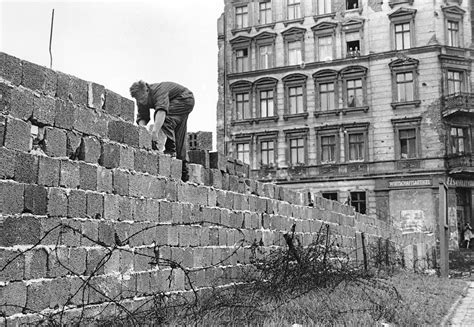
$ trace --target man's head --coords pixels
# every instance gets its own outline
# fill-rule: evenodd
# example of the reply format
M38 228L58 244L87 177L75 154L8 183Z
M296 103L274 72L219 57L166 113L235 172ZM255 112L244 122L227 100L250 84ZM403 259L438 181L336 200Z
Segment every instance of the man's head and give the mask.
M131 87L130 88L130 93L132 97L136 99L137 103L143 105L147 103L148 101L148 85L142 80L139 81L134 83L133 83Z

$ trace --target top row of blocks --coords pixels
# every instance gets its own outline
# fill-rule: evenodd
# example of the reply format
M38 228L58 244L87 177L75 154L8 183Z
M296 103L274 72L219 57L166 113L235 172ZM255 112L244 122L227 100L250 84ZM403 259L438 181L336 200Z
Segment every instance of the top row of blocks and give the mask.
M21 86L52 97L56 97L95 109L102 110L109 114L129 122L134 122L134 102L127 98L123 97L99 84L82 80L76 77L52 70L42 66L14 57L0 51L0 78L8 81L15 86Z

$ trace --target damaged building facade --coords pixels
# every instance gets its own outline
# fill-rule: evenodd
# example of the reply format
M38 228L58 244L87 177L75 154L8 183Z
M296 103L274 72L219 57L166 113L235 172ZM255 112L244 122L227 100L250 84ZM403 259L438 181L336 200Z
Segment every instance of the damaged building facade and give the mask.
M353 205L359 211L389 221L406 230L435 231L438 217L440 182L448 187L448 215L453 240L465 221L474 224L474 184L473 155L474 89L471 76L473 49L472 7L469 1L423 0L277 0L265 1L225 0L225 11L218 21L218 43L219 99L217 113L217 149L250 164L254 176L299 190L306 189L328 198Z

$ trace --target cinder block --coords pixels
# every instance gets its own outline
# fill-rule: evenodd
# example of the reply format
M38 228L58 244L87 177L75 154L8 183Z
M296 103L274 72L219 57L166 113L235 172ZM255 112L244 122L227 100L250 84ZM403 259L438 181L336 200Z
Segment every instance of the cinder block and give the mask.
M72 129L75 121L77 117L77 109L72 102L60 99L56 99L55 106L55 113L54 126L61 128L68 129L68 130Z
M58 278L51 281L49 290L51 295L50 297L50 301L49 307L52 308L61 307L65 307L70 297L70 292L71 292L70 288L71 284L69 279L65 278Z
M81 225L82 237L81 242L81 246L94 246L97 244L98 238L98 225L100 220L96 219L88 219L84 221L83 221Z
M47 96L42 96L36 97L35 95L33 102L33 110L32 119L36 124L41 125L50 125L50 126L54 125L54 121L56 116L56 103L55 99Z
M50 186L59 186L60 168L60 160L54 159L44 156L38 156L38 173L37 182L39 185Z
M119 195L128 196L129 194L129 183L130 173L121 169L114 169L112 170L113 174L113 191L114 193Z
M139 134L139 148L142 148L147 150L151 150L152 148L152 138L151 134L146 128L141 126L137 126Z
M167 155L162 154L158 154L157 157L158 157L157 162L158 162L157 166L157 174L161 176L168 177L172 176L171 175L171 157Z
M38 185L25 185L24 200L24 211L31 213L35 215L46 215L47 211L48 193L46 188L42 186Z
M159 245L178 246L179 243L178 238L178 230L176 226L167 225L163 225L161 226L157 226L156 231L156 244Z
M24 214L25 215L8 216L4 217L3 222L3 228L2 237L0 240L0 244L5 247L8 247L18 245L34 245L38 243L40 239L41 235L41 225L40 220L33 216Z
M11 179L14 177L16 161L16 155L15 151L2 147L0 147L0 178L3 179Z
M23 212L24 206L24 184L19 184L19 183L1 180L0 183L0 207L1 213L6 214L18 214Z
M210 186L212 186L219 189L222 189L222 182L223 184L222 178L222 174L221 170L217 169L210 169Z
M19 281L21 282L16 282L10 283L0 287L0 294L3 294L0 297L0 306L3 312L6 316L10 316L18 313L22 313L24 309L27 304L27 288L25 282Z
M48 197L47 208L48 216L53 217L66 217L68 210L68 199L67 194L65 189L52 187L48 189Z
M115 244L115 232L114 225L109 221L100 220L98 226L98 234L99 242L104 245L107 246L114 246Z
M109 139L116 142L123 143L124 141L124 136L127 123L124 122L120 120L112 120L108 122L108 135L107 135Z
M47 155L53 157L65 157L67 153L67 136L65 131L61 129L49 127L45 129L44 139L45 143L44 150Z
M132 220L133 216L133 213L132 208L131 199L127 197L123 197L119 196L118 199L118 220L121 221L128 221Z
M28 152L30 148L31 130L31 123L9 117L6 119L6 123L4 139L4 146L8 148L21 151Z
M18 152L16 155L15 164L15 180L19 182L33 184L37 183L38 177L38 156L27 153Z
M88 107L96 109L103 109L103 107L105 100L105 87L101 85L92 82L88 82Z
M226 170L226 167L227 159L222 153L216 152L210 152L209 154L210 164L210 168L217 169L223 172L227 171Z
M39 248L35 248L25 253L25 273L24 278L27 280L32 279L47 278L48 260L48 252L44 249Z
M100 193L92 192L86 192L87 209L86 212L87 216L88 216L95 219L101 219L104 215L104 195Z
M98 136L103 138L107 135L108 127L107 120L105 116L100 111L96 111L92 109L86 108L80 108L80 110L77 110L77 116L74 125L74 129L82 133L90 135Z
M157 156L152 153L149 152L144 150L136 150L135 153L134 167L135 171L137 171L147 173L154 175L158 174L157 173L158 167Z
M226 166L226 172L231 175L236 175L235 164L235 159L230 157L227 157Z
M121 109L121 103L122 97L118 94L114 92L107 89L105 89L105 102L104 107L106 112L114 116L119 117Z
M11 282L24 279L25 261L25 256L20 250L6 249L0 249L0 260L2 269L0 272L0 281L3 282L9 281ZM0 241L0 245L4 243ZM0 295L0 303L2 297Z
M121 99L120 113L120 117L124 119L126 121L133 123L134 121L135 102L127 98L123 97Z
M95 137L90 136L88 137L83 137L81 143L79 153L79 160L81 160L85 161L89 163L98 163L99 159L101 155L101 144L99 140Z
M84 190L90 190L94 191L97 190L97 167L96 165L88 164L83 162L79 162L80 181L79 184L80 188Z
M0 76L9 81L16 86L20 85L22 78L22 63L20 59L9 55L0 51Z
M70 190L68 200L68 217L73 218L81 218L86 217L87 201L86 192L81 190Z
M104 196L104 218L108 220L115 220L115 221L119 219L119 201L120 197L118 195L106 194Z
M45 67L26 61L22 61L22 69L23 73L22 80L22 85L30 89L39 91L45 94L53 96L56 94L57 79L56 72Z
M195 183L198 184L204 184L202 177L202 174L203 166L199 164L188 163L190 164L187 164L189 176L189 182Z
M100 275L104 274L105 266L104 261L103 259L106 254L105 250L103 249L88 249L87 252L86 268L85 275L89 276L93 274L96 275Z
M60 160L60 179L59 186L75 189L80 185L80 174L79 163L69 160Z
M170 177L176 179L181 179L182 175L182 161L178 159L175 158L171 158L171 173Z
M100 159L100 163L107 168L118 168L134 170L134 153L131 148L125 147L115 143L108 143L104 142L102 145L102 154Z
M73 160L79 159L79 148L81 144L82 138L80 134L74 131L67 131L67 157Z
M205 150L189 150L188 153L189 158L189 162L192 163L198 164L204 167L204 168L208 168L210 167L210 163L209 152Z
M98 166L98 174L97 187L97 191L101 192L110 193L113 191L113 177L112 170L105 168L101 166Z
M48 280L42 280L44 281L34 282L28 284L27 289L27 302L26 304L27 312L38 312L48 308L51 300L51 296L49 290L49 286L51 282Z
M30 119L32 115L33 111L33 105L34 97L33 93L28 90L21 87L17 87L13 88L9 86L2 83L0 86L0 95L1 93L0 104L3 106L2 111L8 112L12 116L26 121Z
M57 72L58 85L57 86L57 92L56 96L62 99L67 100L73 101L74 103L86 106L88 103L88 85L86 81L76 78L76 77L59 72Z

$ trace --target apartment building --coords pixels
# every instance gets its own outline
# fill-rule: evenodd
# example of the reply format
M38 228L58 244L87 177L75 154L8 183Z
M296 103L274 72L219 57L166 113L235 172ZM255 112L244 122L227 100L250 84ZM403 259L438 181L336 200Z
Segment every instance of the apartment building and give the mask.
M435 231L439 214L439 185L448 187L447 212L454 240L460 225L467 221L474 223L474 189L473 146L474 99L471 74L474 51L471 2L463 0L226 0L224 12L218 21L219 70L219 99L217 109L217 149L250 164L254 176L296 189L308 189L327 198L351 204L357 211L388 220L407 230Z

